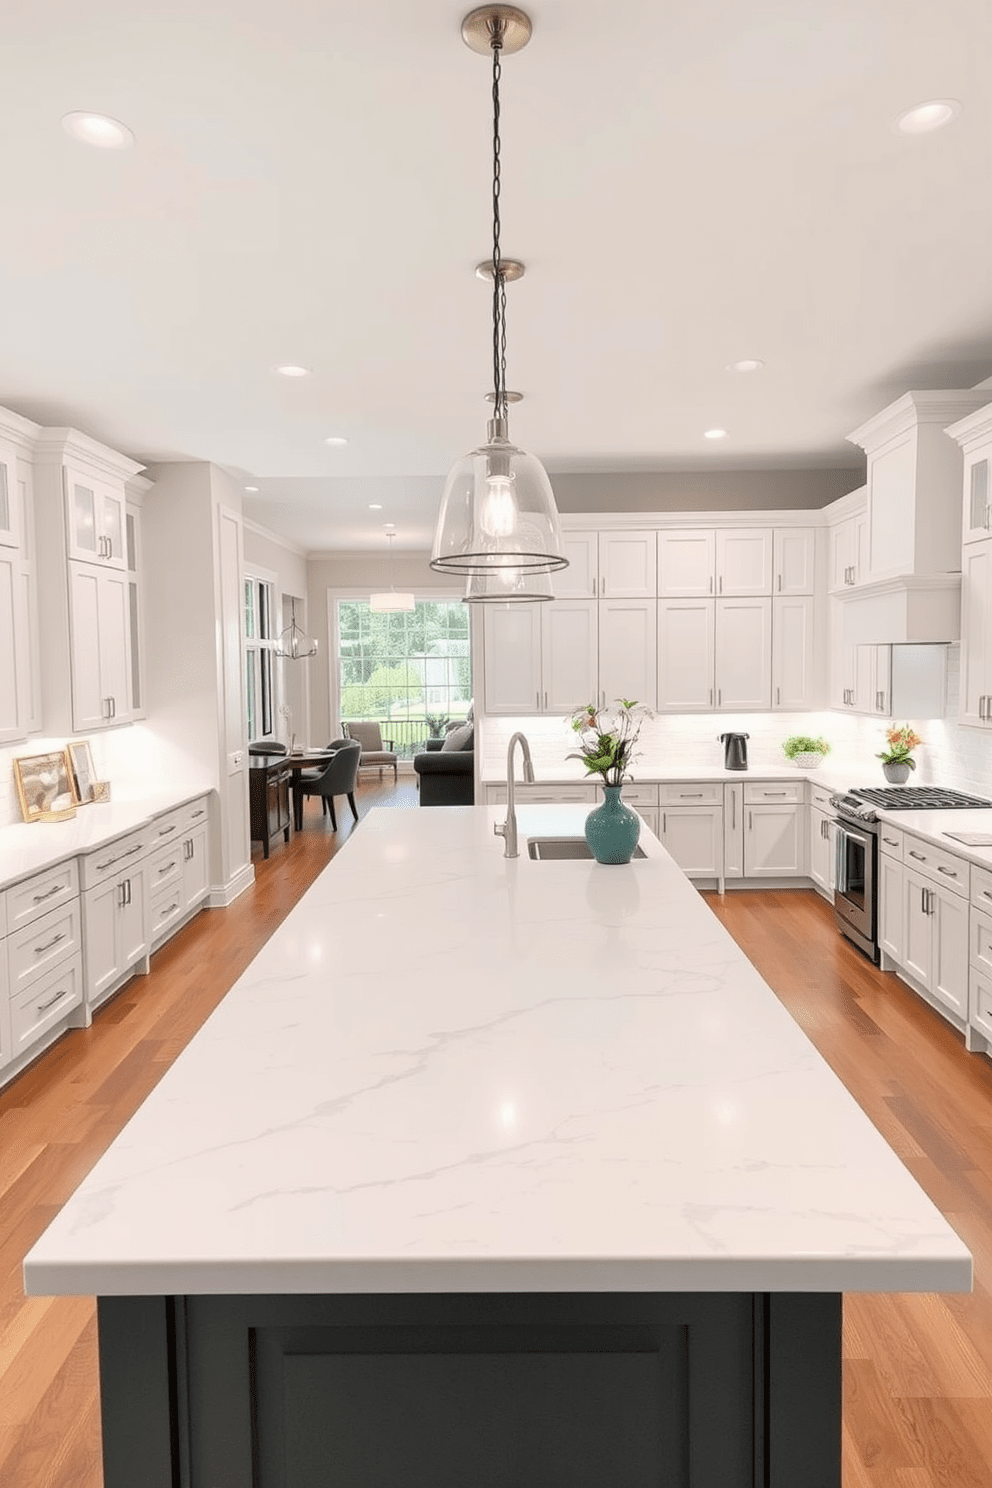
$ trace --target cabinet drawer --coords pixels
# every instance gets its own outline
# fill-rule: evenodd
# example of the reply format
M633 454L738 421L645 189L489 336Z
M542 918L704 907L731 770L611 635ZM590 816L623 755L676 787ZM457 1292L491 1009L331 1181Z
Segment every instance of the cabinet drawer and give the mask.
M933 880L943 884L955 893L968 897L970 890L970 866L967 861L933 846L921 839L904 834L903 862Z
M181 808L161 815L154 818L148 829L149 848L153 850L160 846L169 844L182 836L186 816Z
M972 864L971 871L971 896L973 904L980 908L992 913L992 871Z
M681 782L662 784L659 788L660 805L683 805L690 806L723 805L723 782Z
M73 956L81 950L80 923L80 904L77 898L41 917L38 921L16 932L8 940L9 987L12 996L24 988L29 987L57 965Z
M835 816L835 810L831 803L832 792L819 785L810 785L810 801L813 806L831 816Z
M199 825L207 822L209 811L209 797L203 796L189 803L181 809L182 821L182 827L184 834Z
M147 866L149 893L154 894L157 890L180 880L182 875L183 851L183 840L181 836L164 847L152 852L149 856Z
M171 926L182 918L185 907L181 881L177 881L152 894L150 904L150 913L149 938L153 942L163 935L168 933Z
M628 782L623 785L622 792L622 798L625 803L635 809L657 807L659 798L659 789L657 785L638 784L633 782Z
M880 828L879 835L879 849L882 854L901 861L904 855L904 837L902 832L883 823Z
M120 875L148 852L152 842L152 830L149 826L112 841L99 850L85 855L81 861L81 883L84 890L91 888Z
M583 803L593 804L597 799L597 791L593 785L518 785L516 791L516 801L518 805L530 804ZM507 789L505 784L487 787L487 795L489 803L503 805L507 803Z
M976 909L970 915L970 964L974 969L983 973L988 977L992 977L992 916Z
M973 967L970 972L969 989L969 1024L992 1041L992 977L979 972Z
M744 783L744 804L766 804L801 803L804 799L804 782L796 782Z
M30 924L51 910L78 896L79 884L76 860L72 858L56 866L13 885L6 893L7 909L7 928L10 933Z
M11 1000L12 1052L15 1058L28 1051L48 1029L55 1026L69 1012L82 1003L81 957L77 955L32 986L15 995Z

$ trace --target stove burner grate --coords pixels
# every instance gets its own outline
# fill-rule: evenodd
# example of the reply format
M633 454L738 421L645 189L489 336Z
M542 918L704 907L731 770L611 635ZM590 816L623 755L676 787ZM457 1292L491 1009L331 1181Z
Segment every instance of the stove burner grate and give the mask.
M850 794L873 805L890 810L924 810L986 808L992 806L992 801L968 795L962 792L934 787L906 787L871 788L853 788Z

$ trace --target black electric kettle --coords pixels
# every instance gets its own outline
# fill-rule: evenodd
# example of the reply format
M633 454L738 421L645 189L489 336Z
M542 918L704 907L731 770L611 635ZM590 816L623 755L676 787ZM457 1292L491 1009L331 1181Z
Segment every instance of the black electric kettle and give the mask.
M728 770L743 771L748 769L747 752L747 746L748 734L727 732L720 735L718 740L724 744L724 768Z

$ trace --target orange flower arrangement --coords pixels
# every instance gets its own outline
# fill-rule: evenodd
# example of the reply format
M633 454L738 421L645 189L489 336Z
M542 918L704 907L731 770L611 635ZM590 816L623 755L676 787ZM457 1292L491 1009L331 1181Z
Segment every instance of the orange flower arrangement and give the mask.
M925 742L908 724L900 727L894 726L885 731L888 748L876 756L886 764L906 764L912 769L916 769L916 763L911 755L911 751Z

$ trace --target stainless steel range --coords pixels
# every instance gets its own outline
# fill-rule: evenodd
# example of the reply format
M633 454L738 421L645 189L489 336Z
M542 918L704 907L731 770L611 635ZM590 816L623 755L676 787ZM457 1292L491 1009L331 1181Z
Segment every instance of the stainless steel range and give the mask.
M878 837L879 828L877 807L888 811L945 810L992 807L992 801L937 787L901 787L854 787L846 793L832 796L831 803L837 812L835 910L840 930L877 964L879 958L877 911Z

